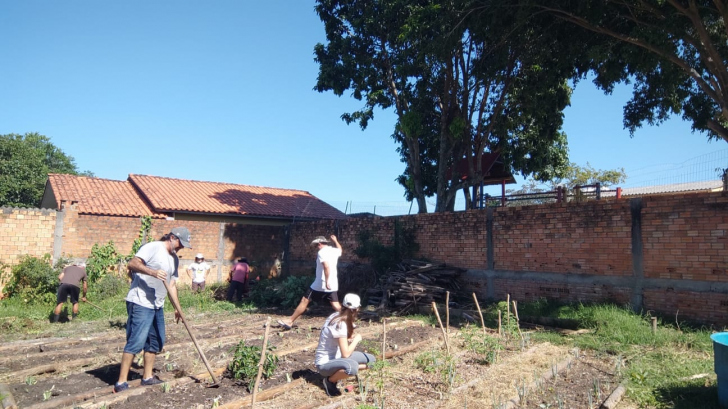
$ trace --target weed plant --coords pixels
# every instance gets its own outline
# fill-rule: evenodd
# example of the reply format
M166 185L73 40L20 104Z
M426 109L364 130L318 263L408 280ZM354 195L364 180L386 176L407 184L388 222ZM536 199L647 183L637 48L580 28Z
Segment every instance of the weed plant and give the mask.
M260 360L261 352L261 348L257 346L246 345L243 339L234 349L233 358L228 367L229 372L233 378L242 381L247 387L249 392L253 391L258 371L258 364ZM262 375L266 379L273 375L278 363L278 357L273 353L273 349L269 344L264 363Z

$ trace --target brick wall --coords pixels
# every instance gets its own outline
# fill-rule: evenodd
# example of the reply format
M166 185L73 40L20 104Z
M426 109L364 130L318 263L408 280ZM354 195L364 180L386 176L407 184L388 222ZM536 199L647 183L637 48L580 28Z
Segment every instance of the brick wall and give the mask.
M611 200L406 216L332 221L296 222L289 226L262 226L213 221L182 221L154 220L151 235L155 240L176 226L184 225L191 230L194 249L180 251L183 283L188 281L184 269L200 251L213 266L212 281L226 277L230 260L243 255L265 276L276 256L281 256L290 274L312 274L316 255L309 243L315 236L336 234L344 249L343 262L361 262L354 253L360 232L366 231L382 244L392 245L396 227L412 228L420 248L418 257L469 269L464 278L467 292L473 291L483 298L502 300L508 294L520 301L549 298L571 301L612 301L687 319L728 325L728 195L724 193L668 195L624 200ZM79 215L71 208L61 212L33 209L3 209L0 219L0 233L7 244L0 247L0 261L13 264L23 254L41 256L46 253L87 258L93 244L113 240L121 253L127 253L140 230L139 218ZM54 248L54 228L62 223L61 249Z
M0 237L3 243L0 247L0 263L10 266L17 264L22 255L29 255L41 258L44 254L53 254L54 232L56 220L56 211L46 209L0 208ZM9 273L9 268L5 268L4 271L0 271L0 295Z
M337 233L344 248L343 261L359 261L352 251L358 246L357 234L366 229L384 245L392 244L396 223L414 228L420 249L418 257L469 269L464 278L467 292L475 292L484 299L503 300L509 293L513 299L525 301L545 298L584 302L608 301L631 305L637 309L650 310L685 319L728 325L728 195L721 192L659 196L624 200L608 200L459 212L325 222L299 223L291 227L290 264L293 270L304 271L312 269L315 255L309 244L314 236Z

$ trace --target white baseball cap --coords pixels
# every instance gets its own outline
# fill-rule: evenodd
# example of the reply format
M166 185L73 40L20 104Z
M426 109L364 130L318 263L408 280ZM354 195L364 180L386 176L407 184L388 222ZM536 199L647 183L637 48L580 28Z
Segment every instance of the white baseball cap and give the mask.
M361 302L360 297L356 294L350 293L345 295L342 305L350 309L357 309L361 306Z
M204 255L201 253L197 253L195 257L195 258L200 259L204 259Z

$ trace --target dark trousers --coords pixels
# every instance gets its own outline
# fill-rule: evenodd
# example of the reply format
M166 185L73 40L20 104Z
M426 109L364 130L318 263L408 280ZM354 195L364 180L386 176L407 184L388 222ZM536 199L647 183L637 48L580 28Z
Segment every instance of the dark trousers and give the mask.
M231 281L228 290L226 299L229 301L233 301L233 298L235 298L235 301L241 301L243 295L247 296L246 286L245 283L237 281Z

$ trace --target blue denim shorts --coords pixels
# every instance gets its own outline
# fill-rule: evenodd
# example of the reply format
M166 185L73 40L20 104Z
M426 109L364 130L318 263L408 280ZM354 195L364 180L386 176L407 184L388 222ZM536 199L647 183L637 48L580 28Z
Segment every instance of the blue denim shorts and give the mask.
M162 351L165 339L165 325L163 308L155 309L146 308L134 303L126 301L128 317L126 328L126 335L127 341L123 351L127 353L136 354L143 350L152 353L158 353Z

